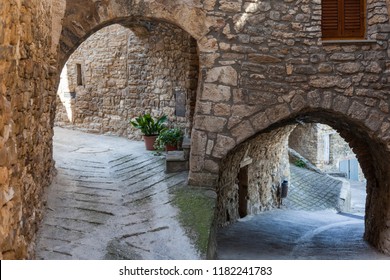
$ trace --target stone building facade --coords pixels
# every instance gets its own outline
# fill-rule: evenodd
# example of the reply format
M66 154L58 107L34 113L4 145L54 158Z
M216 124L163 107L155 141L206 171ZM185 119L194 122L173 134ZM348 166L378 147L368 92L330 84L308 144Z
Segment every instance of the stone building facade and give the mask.
M198 71L198 59L195 40L180 28L166 23L146 23L142 26L134 26L124 27L120 25L112 25L100 30L87 39L70 57L62 72L58 95L59 95L55 125L84 129L89 132L111 134L139 139L140 132L129 124L129 120L145 113L150 113L155 117L167 115L172 125L181 127L190 133L195 106Z
M237 166L248 156L253 159L252 167L274 168L283 165L278 163L279 156L271 157L273 164L256 163L258 150L274 150L271 139L276 137L281 145L286 136L281 132L296 121L325 123L336 129L351 146L359 161L367 180L367 201L364 238L379 250L390 254L390 148L389 77L390 58L389 49L390 35L389 12L390 4L388 0L366 0L366 32L364 40L328 41L321 39L321 0L315 0L136 0L83 0L11 0L0 2L0 23L3 31L0 35L0 199L1 208L0 259L33 257L34 238L44 201L43 192L50 182L53 174L52 141L57 92L61 70L72 53L96 31L113 24L142 27L146 25L167 22L183 30L196 41L199 60L199 71L195 110L192 128L189 183L215 186L218 193L218 224L223 225L228 221L233 222L239 215L231 212L229 188L235 192L233 182L239 177L251 182ZM263 170L257 179L268 191L263 200L250 202L249 206L259 210L274 206L272 186L283 179L284 172ZM229 174L223 170L229 160L234 167ZM273 173L281 178L270 179ZM252 151L249 145L258 149ZM252 201L257 195L250 195Z
M348 144L339 134L339 133L327 125L316 123L299 124L291 133L289 137L289 147L293 149L322 171L328 173L341 173L345 171L342 166L345 161L356 161L356 156ZM356 165L356 175L353 179L359 179L360 181L364 181L364 175L359 165ZM344 175L350 178L349 173Z

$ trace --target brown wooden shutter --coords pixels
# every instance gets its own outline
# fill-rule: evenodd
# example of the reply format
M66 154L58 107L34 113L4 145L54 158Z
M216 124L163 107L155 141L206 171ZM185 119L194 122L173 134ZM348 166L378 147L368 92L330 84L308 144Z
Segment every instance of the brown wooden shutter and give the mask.
M339 0L322 0L322 36L323 38L327 38L338 37L340 34L341 30L340 13L339 14L340 9Z
M364 0L343 0L344 19L343 26L344 24L342 37L349 37L364 38Z
M349 39L353 38L360 39L364 38L365 32L365 0L322 0L322 37L326 39Z

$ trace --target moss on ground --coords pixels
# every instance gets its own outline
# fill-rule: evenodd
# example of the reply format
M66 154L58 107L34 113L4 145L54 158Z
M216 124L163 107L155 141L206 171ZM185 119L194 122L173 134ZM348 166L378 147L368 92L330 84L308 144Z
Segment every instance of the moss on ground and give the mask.
M206 193L211 192L203 188L195 188L187 186L183 186L179 188L176 188L173 192L174 198L173 203L179 210L179 219L182 225L188 230L190 237L194 240L199 251L203 257L206 255L210 231L214 215L215 199Z

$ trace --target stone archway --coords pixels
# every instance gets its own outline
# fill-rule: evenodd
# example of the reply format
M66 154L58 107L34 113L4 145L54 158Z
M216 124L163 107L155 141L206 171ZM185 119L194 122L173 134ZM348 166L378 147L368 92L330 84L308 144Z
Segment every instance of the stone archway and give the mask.
M239 173L242 162L250 160L249 197L248 214L254 214L278 207L278 188L283 180L289 177L287 143L290 132L295 128L297 121L304 122L325 123L337 130L340 134L350 145L357 157L367 180L367 194L364 238L379 250L388 254L389 250L387 242L390 233L387 226L389 202L386 198L390 192L388 163L390 151L363 126L357 122L336 112L327 110L304 110L280 121L244 141L228 152L227 156L221 161L221 170L217 189L218 195L218 207L217 214L218 224L222 225L233 222L239 218L238 194L235 178Z
M105 26L115 23L129 24L134 23L142 24L142 19L169 22L184 29L198 41L207 41L206 35L213 21L206 18L206 13L196 1L133 1L124 0L116 1L105 0L103 1L49 0L42 1L9 1L0 7L0 16L4 32L0 37L1 51L0 68L5 74L1 74L0 107L0 147L1 161L0 176L2 213L0 255L1 259L21 259L33 256L34 240L44 205L44 189L49 185L52 178L54 166L52 151L53 124L55 112L55 93L58 86L60 70L71 53L91 34Z
M212 22L206 17L206 13L196 1L165 1L161 3L158 1L152 1L148 2L140 1L136 3L127 0L115 1L108 0L96 2L91 0L80 2L76 0L68 0L62 10L63 16L63 21L61 34L59 38L59 45L60 49L59 56L59 64L61 69L69 56L85 39L98 30L105 26L116 23L128 26L134 24L147 25L147 21L153 20L158 21L163 21L174 24L183 29L198 41L208 41L204 37L209 31Z
M58 92L56 125L84 130L95 133L116 135L134 139L141 139L141 132L130 125L129 120L149 112L155 118L166 115L169 121L169 126L179 127L186 135L190 135L193 121L198 80L199 64L196 42L190 35L180 28L165 22L145 21L141 23L125 26L114 24L101 29L92 35L77 48L67 61L61 74L61 81Z
M308 5L275 1L230 2L189 0L153 1L110 0L96 1L61 0L23 1L10 0L0 6L0 17L4 31L0 38L0 102L0 174L2 215L4 219L2 224L0 258L23 258L31 256L35 231L41 218L43 190L50 182L53 170L52 146L55 94L58 85L60 69L74 50L95 31L114 23L128 24L154 20L167 22L179 26L197 40L200 60L200 75L192 141L190 182L197 184L217 185L221 161L233 148L282 120L294 118L304 111L329 111L335 123L347 121L344 130L349 131L348 125L359 129L355 136L364 135L365 142L351 139L351 145L367 153L358 160L366 171L372 175L366 229L366 234L375 246L385 251L390 247L386 223L389 219L388 183L389 171L387 166L390 134L390 115L388 94L389 66L388 42L390 30L387 0L367 1L367 40L343 42L323 42L321 38L320 1L311 1Z

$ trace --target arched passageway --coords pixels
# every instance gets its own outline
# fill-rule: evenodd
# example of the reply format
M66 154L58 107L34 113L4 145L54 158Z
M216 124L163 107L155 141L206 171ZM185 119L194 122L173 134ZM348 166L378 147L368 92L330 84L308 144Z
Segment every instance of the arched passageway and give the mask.
M389 253L390 248L388 223L390 219L389 192L389 141L390 137L388 84L390 72L388 47L390 30L387 0L366 1L365 35L361 40L337 41L324 40L321 32L320 1L299 2L291 1L200 1L195 0L149 1L112 0L96 1L61 0L23 1L9 0L0 6L0 16L4 31L0 37L1 48L0 77L0 172L2 216L1 258L24 258L32 256L35 233L42 215L44 189L50 184L53 172L52 143L56 96L60 70L77 47L96 31L115 23L127 26L148 26L149 22L167 22L183 29L198 42L200 72L192 138L190 182L199 185L217 185L222 161L232 149L269 128L276 134L283 120L290 120L307 112L320 111L320 120L353 137L344 136L355 149L368 182L366 237L376 248Z
M120 258L143 259L200 258L199 254L178 222L177 209L171 205L175 199L172 192L185 184L187 173L165 174L165 160L151 153L142 153L142 146L119 139L101 138L95 143L82 134L56 128L54 156L58 173L49 191L49 207L38 236L37 257L44 259L116 259ZM126 21L125 26L115 24L105 27L93 34L82 43L70 57L64 67L59 88L55 124L94 133L115 135L139 140L141 135L128 121L149 112L155 118L167 114L170 127L178 127L190 136L195 108L199 61L195 39L179 27L165 22L144 20L130 23ZM92 247L89 243L95 239L101 240ZM184 250L174 250L178 243ZM76 138L68 142L67 136Z
M387 223L383 216L388 206L384 196L388 195L390 189L386 183L388 179L387 164L383 164L387 159L387 152L384 146L377 142L375 138L368 134L361 125L335 112L312 110L298 113L292 118L288 118L282 121L240 144L227 155L222 161L220 177L217 189L218 197L217 221L220 227L234 222L242 216L242 202L240 198L241 174L245 167L247 176L245 210L249 215L257 214L280 207L281 184L285 180L290 180L288 150L288 139L291 132L301 122L316 122L326 123L338 131L343 138L347 141L357 157L367 180L367 194L364 239L377 248L382 252L387 252L386 238L382 238L388 234Z
M192 126L195 106L199 64L197 52L196 42L191 36L181 29L171 24L159 22L146 22L142 25L135 25L127 28L117 24L104 28L92 35L71 55L63 69L58 94L58 99L55 125L75 128L94 133L117 135L133 139L141 139L141 132L130 124L130 120L149 112L155 119L165 114L168 118L170 127L179 127L190 136Z

